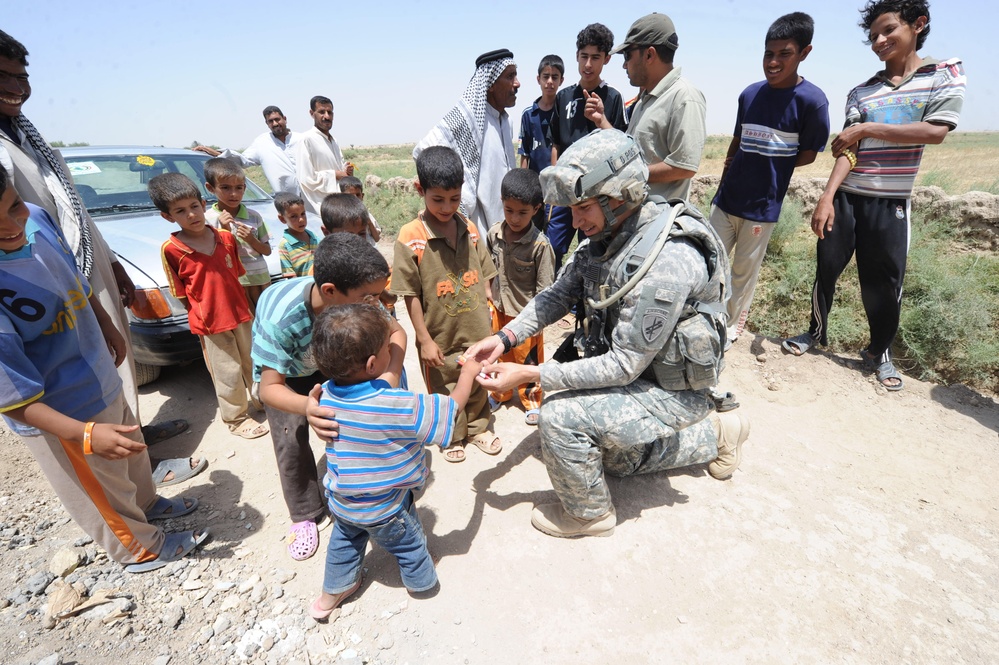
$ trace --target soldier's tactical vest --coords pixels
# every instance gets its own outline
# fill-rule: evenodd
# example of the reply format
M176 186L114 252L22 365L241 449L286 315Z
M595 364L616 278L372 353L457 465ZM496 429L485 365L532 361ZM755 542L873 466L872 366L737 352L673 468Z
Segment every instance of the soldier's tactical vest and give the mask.
M705 260L709 276L706 292L715 296L704 300L689 299L684 304L677 326L642 377L653 380L664 389L674 391L707 389L717 384L723 365L724 346L726 341L727 257L717 236L697 209L679 198L665 202L658 197L651 197L653 201L664 207L657 218L634 234L613 259L602 266L599 283L605 285L612 283L624 285L616 292L610 294L608 286L601 287L601 298L599 302L589 299L586 304L587 317L598 324L590 330L603 336L605 323L617 322L620 299L639 284L666 244L674 238L687 238L699 248Z

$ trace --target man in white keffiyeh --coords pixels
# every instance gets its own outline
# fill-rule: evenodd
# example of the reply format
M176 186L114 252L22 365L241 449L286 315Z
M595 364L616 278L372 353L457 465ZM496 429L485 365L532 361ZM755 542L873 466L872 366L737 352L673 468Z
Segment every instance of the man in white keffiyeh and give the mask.
M464 169L464 184L462 188L462 210L477 226L483 238L490 226L504 218L500 190L501 180L509 170L516 167L512 130L506 109L515 106L519 83L513 55L509 50L501 49L481 55L476 61L476 70L459 101L416 146L413 153L414 159L427 147L441 145L452 148L460 156Z
M0 166L12 176L18 192L23 200L43 208L59 225L74 254L78 268L87 277L93 291L125 339L128 351L126 361L119 366L125 400L138 420L138 397L128 323L123 307L130 305L134 294L134 285L124 269L106 243L84 207L62 156L47 143L34 126L22 113L21 108L31 95L31 89L27 72L27 49L19 42L0 29ZM164 424L144 426L142 430L147 443L154 443L186 430L188 426L186 421L176 420ZM157 482L172 480L177 475L172 470L157 478Z

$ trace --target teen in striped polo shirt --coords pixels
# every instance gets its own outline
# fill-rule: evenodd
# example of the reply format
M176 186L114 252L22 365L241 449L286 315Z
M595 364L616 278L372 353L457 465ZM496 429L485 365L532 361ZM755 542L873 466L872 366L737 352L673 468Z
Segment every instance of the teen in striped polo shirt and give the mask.
M910 196L925 144L940 144L957 124L963 102L966 78L960 59L941 61L917 55L930 31L929 5L925 0L870 0L862 11L861 27L868 31L870 46L886 68L850 92L847 103L845 128L831 144L836 159L831 176L813 214L811 227L817 236L817 272L813 289L811 322L808 332L783 341L784 349L799 356L816 343L827 344L827 322L838 278L856 250L859 281L870 330L870 345L860 354L881 385L892 392L903 389L902 379L892 363L891 346L898 329L903 282L909 241Z

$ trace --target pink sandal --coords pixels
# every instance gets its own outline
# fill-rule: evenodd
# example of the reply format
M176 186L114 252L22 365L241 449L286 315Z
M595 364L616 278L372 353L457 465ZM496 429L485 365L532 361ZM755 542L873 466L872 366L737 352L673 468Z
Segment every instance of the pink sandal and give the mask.
M319 543L318 528L315 522L307 520L293 524L287 537L288 544L287 549L290 555L294 560L299 561L305 560L311 557L317 552Z

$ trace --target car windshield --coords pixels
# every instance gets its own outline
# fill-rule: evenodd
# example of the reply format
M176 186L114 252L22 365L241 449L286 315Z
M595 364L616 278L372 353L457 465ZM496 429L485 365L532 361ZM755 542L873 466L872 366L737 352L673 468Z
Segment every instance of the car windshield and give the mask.
M92 216L97 217L129 212L155 209L148 195L147 186L150 179L164 173L180 173L189 177L196 183L204 198L211 204L217 199L205 190L204 165L209 156L198 153L163 154L151 151L146 153L118 154L75 154L65 155L71 175L86 207ZM267 201L270 197L251 181L247 179L243 202L256 202Z

